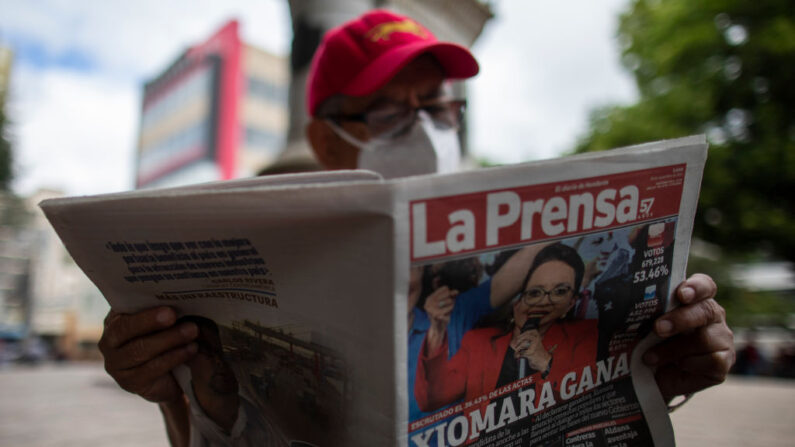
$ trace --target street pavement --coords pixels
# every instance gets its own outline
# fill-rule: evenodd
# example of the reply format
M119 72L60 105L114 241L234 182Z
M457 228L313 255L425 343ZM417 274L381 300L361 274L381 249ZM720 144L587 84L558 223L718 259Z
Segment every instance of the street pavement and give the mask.
M795 447L795 379L752 378L731 376L725 383L698 393L687 403L671 414L678 447L711 446L736 447L746 446L765 447Z
M167 446L168 442L157 406L120 389L104 371L99 363L85 364L46 365L38 367L6 367L0 370L0 446L33 447L82 447L105 446L132 447Z
M167 439L157 406L121 390L105 373L101 365L92 363L0 368L0 446L31 447L84 447L105 446L132 447L167 446ZM732 377L725 384L698 394L672 415L678 447L710 446L737 447L744 446L771 447L795 445L795 381L760 378L746 379Z

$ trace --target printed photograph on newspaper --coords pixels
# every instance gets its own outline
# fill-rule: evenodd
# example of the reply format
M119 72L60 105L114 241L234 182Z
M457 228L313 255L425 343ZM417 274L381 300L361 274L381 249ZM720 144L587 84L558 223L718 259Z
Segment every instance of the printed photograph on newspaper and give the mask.
M173 371L187 397L196 435L221 445L237 445L244 441L252 446L323 445L327 442L343 442L346 424L343 419L350 402L347 363L342 355L318 340L323 340L300 315L290 315L279 306L280 298L269 263L249 238L228 238L158 242L150 240L116 240L105 245L108 254L128 268L123 280L129 284L162 284L164 288L153 295L159 303L182 307L184 314L177 321L177 325L191 323L197 327L196 355ZM192 279L191 287L179 288L180 280Z
M664 312L669 291L677 217L684 176L683 166L677 165L563 183L539 185L412 202L412 255L409 301L413 305L408 337L409 445L415 447L457 446L616 445L653 445L652 437L632 383L630 361L634 347L651 331L654 320Z
M350 400L345 361L331 349L311 341L311 331L299 325L284 324L277 327L262 325L252 318L222 322L199 315L187 315L180 318L180 322L192 322L198 327L197 354L188 362L174 370L174 374L188 398L194 429L204 439L220 445L237 445L242 442L246 445L275 446L311 446L342 441L346 424L343 418Z

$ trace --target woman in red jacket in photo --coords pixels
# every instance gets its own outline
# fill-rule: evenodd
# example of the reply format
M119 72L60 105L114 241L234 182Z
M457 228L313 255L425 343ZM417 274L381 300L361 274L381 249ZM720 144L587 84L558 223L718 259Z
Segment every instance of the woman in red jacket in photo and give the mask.
M544 248L539 252L526 276L522 293L510 303L501 324L469 331L463 336L461 348L453 357L448 359L445 334L428 334L420 353L414 393L422 411L432 411L461 400L467 401L487 394L493 390L531 375L534 383L553 381L552 389L558 390L562 376L596 362L597 338L596 320L569 321L565 318L576 302L584 271L583 261L573 248L559 243Z

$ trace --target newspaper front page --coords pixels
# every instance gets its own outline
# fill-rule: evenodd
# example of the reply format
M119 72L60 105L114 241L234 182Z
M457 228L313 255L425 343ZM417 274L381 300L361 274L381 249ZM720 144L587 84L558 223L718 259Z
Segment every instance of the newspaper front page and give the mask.
M407 445L414 447L443 446L570 446L673 445L672 431L650 371L641 364L639 344L651 333L654 320L672 306L668 296L682 279L706 148L696 138L613 152L605 158L583 158L553 161L529 171L519 169L481 172L478 178L466 176L468 188L456 182L414 185L408 194L410 277L408 300L412 306L407 341L406 391L408 404Z
M77 263L100 289L115 311L133 312L159 305L174 306L182 321L199 327L197 356L173 372L189 398L193 435L218 445L333 446L397 446L674 445L671 426L651 372L639 362L654 319L671 306L669 295L683 275L706 147L701 136L588 155L458 174L385 181L365 172L306 174L46 201L41 206Z

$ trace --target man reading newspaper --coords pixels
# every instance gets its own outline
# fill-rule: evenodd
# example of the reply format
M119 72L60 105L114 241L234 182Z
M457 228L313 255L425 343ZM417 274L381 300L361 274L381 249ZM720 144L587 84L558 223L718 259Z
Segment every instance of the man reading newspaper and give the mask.
M326 169L369 169L389 178L438 172L452 172L458 168L460 153L457 131L465 102L450 95L449 80L470 78L478 72L477 62L467 49L452 43L440 42L424 27L412 19L378 9L365 14L327 33L314 57L307 86L308 109L312 119L307 129L307 136L318 160ZM191 361L200 350L197 344L201 329L193 322L178 322L176 312L168 307L158 307L132 314L108 313L100 346L108 373L126 390L159 404L164 416L170 441L175 445L219 445L212 433L231 433L220 426L205 427L213 422L208 417L198 428L172 370ZM654 325L654 331L665 340L644 354L644 362L656 368L656 381L662 395L669 402L678 396L688 395L723 381L734 359L732 334L725 321L724 310L715 300L716 286L708 276L697 273L674 289L680 305L659 318ZM246 439L230 436L225 444L248 445ZM410 318L427 318L422 309L409 309ZM417 361L418 347L409 350L409 362Z

